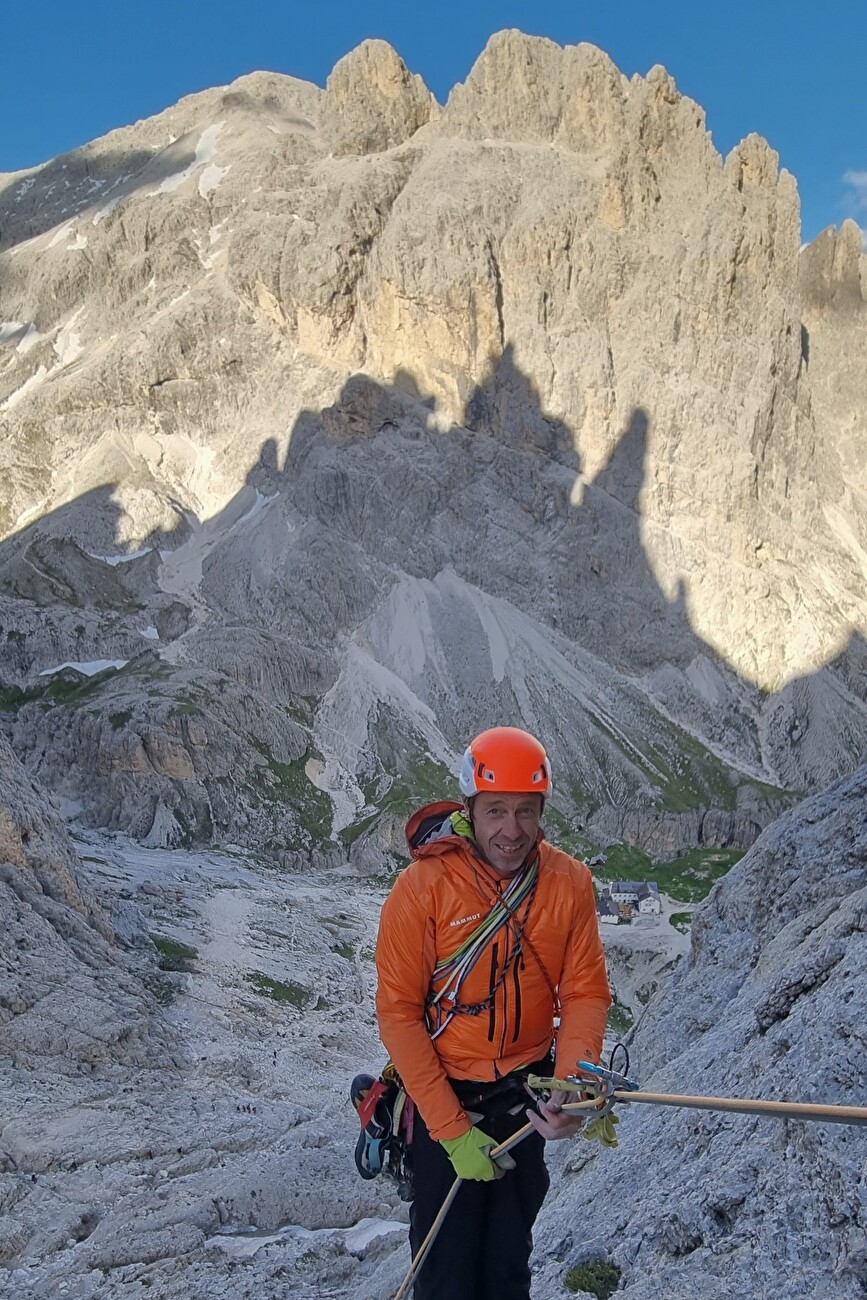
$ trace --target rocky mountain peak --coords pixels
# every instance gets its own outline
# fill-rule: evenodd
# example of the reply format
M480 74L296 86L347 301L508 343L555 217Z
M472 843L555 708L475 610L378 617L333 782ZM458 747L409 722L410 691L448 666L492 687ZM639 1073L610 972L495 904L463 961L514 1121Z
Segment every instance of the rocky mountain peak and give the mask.
M390 789L403 810L424 769L444 784L469 727L498 715L545 730L560 768L577 773L563 813L603 836L615 825L675 848L703 827L747 841L783 802L852 768L867 739L863 554L867 551L859 313L839 307L858 266L850 229L800 255L796 187L765 142L750 136L722 163L700 111L661 68L627 81L600 50L500 32L442 108L385 42L367 42L338 63L325 90L270 73L251 74L0 185L0 409L10 464L0 490L0 609L7 734L46 782L89 817L160 839L245 836L285 853L341 852L341 837L378 814Z
M801 257L800 276L801 287L804 298L811 308L845 313L862 312L864 304L864 287L861 268L863 255L861 230L853 220L846 219L839 231L832 227L822 232L810 246L803 250Z
M339 61L329 76L319 118L319 134L335 156L367 154L381 152L402 144L439 112L439 107L419 76L411 74L397 52L384 40L367 40Z

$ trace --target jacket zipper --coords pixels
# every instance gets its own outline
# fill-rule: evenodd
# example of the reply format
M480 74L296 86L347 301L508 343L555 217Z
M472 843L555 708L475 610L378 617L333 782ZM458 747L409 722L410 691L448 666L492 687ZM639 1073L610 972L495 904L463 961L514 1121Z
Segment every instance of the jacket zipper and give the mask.
M521 954L515 962L513 974L515 997L515 1016L514 1029L511 1040L513 1044L518 1041L521 1019L521 995L519 969L524 967L523 956Z
M489 1013L489 1019L488 1040L493 1042L494 1037L496 1014L496 997L492 995ZM490 979L489 988L493 989L496 982L497 958L499 945L495 943L492 949L491 960Z
M504 979L502 987L502 1029L499 1053L501 1059L505 1054L505 1046L508 1027L508 998L507 994L508 986L508 981ZM509 957L509 946L507 938L504 948L504 965L507 964Z

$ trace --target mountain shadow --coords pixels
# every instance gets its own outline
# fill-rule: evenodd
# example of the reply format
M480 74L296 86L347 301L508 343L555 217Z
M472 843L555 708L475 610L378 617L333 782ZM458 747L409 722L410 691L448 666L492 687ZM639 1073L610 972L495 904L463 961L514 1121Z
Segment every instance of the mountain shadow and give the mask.
M60 155L32 169L28 176L17 172L0 187L0 254L27 240L35 238L80 216L89 209L105 209L145 182L158 187L165 180L183 170L195 160L195 148L185 145L177 149L161 147L153 150L109 150L95 154L84 148Z
M175 528L145 538L146 555L114 567L90 555L91 570L73 550L57 561L63 581L36 588L8 581L9 565L40 557L39 546L68 536L97 511L117 529L119 517L109 486L61 508L0 545L5 623L18 612L39 646L34 615L90 606L105 598L104 581L124 588L111 602L112 618L129 619L133 596L139 622L172 606L184 611L174 635L184 635L183 662L248 693L247 723L237 711L231 725L257 743L256 728L275 706L315 729L324 697L343 681L347 693L336 726L355 732L354 709L387 715L401 689L417 717L430 715L456 752L476 726L507 720L549 733L572 765L591 764L604 801L626 815L640 812L622 775L630 767L664 792L670 811L714 804L733 809L732 765L799 791L856 766L867 737L863 687L864 641L855 633L842 663L825 667L769 698L740 676L691 628L685 583L669 598L659 585L642 544L640 506L653 413L635 406L607 461L591 480L584 475L573 430L543 410L538 394L507 348L467 400L464 425L443 426L431 399L404 378L388 386L359 373L348 380L334 406L300 412L285 446L267 438L239 490L214 517L200 522L188 511ZM527 619L521 653L538 637L539 672L530 661L493 663L489 629L510 608ZM0 675L30 681L45 660L16 641L14 655L0 642ZM584 708L583 739L569 738L574 719L550 685L559 673L572 673ZM345 676L354 646L384 673L379 697L375 672L353 688ZM61 644L71 618L56 619L52 655L82 659L82 647ZM354 751L361 778L377 736L363 724ZM442 664L425 660L423 621L432 617ZM222 813L209 821L215 835L238 833L223 797ZM216 790L206 764L197 773L197 807ZM739 833L753 839L764 817L754 800ZM769 750L754 722L762 708L779 738ZM170 778L181 811L191 775ZM466 604L480 605L478 631L467 636ZM20 727L16 740L25 762L38 750ZM801 736L811 736L809 762L798 759ZM137 565L148 570L134 591L128 585ZM129 808L135 775L125 774L125 806ZM618 823L623 833L642 834L626 817ZM140 730L150 706L141 698L137 724ZM146 694L156 702L162 686L156 680ZM33 724L50 731L50 711ZM446 663L454 680L436 680ZM693 789L687 768L703 773ZM382 733L382 754L396 752ZM110 783L100 805L110 806Z

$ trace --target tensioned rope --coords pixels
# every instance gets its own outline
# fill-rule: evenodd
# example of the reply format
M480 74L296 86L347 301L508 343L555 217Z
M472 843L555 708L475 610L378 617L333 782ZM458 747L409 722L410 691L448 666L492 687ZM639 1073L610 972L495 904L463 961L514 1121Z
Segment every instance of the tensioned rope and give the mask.
M820 1122L867 1125L867 1107L861 1107L746 1099L694 1096L614 1090L610 1099L627 1103L633 1102L771 1116ZM454 1182L435 1220L412 1262L409 1270L394 1298L400 1300L406 1297L429 1253L463 1181L459 1176ZM492 1160L511 1149L534 1131L534 1127L529 1122L507 1140L490 1150L489 1156ZM597 1111L606 1104L606 1099L594 1098L590 1100L564 1104L561 1109L565 1114ZM562 1082L558 1080L547 1080L552 1084Z

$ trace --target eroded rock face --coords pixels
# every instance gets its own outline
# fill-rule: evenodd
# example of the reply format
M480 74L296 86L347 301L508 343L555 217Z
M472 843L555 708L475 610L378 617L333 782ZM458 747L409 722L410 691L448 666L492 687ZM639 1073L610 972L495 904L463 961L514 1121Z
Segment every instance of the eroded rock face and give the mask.
M390 45L382 40L368 40L339 61L330 75L318 119L318 127L321 138L336 156L382 152L402 144L439 112L435 99L418 76L413 76Z
M862 1105L865 1085L864 1043L867 877L867 768L778 820L715 889L694 917L691 954L649 1005L632 1043L634 1071L647 1091L810 1101L841 1105ZM620 1150L596 1156L579 1149L566 1170L584 1165L578 1178L568 1171L536 1237L550 1282L538 1295L556 1295L554 1280L589 1241L596 1241L597 1256L609 1254L623 1270L623 1294L636 1300L676 1295L762 1294L782 1283L792 1297L824 1295L854 1300L863 1285L867 1212L863 1174L867 1143L863 1128L635 1106L622 1114ZM619 1190L616 1199L609 1193L614 1177Z
M151 956L145 956L146 938L139 936L143 951L137 960L119 951L113 921L81 882L81 867L59 813L0 737L0 926L4 935L0 969L0 1059L24 1070L44 1067L45 1062L64 1074L117 1064L160 1063L166 1046L159 1032L151 1036L150 1020L157 1008L141 977L156 967ZM12 1115L3 1113L0 1128Z
M325 90L267 73L203 94L0 186L0 408L10 465L1 487L2 681L27 695L59 663L126 659L125 681L101 682L80 721L81 700L28 699L8 728L25 759L91 819L158 836L213 833L303 844L298 818L280 816L281 799L247 799L255 768L316 758L332 814L314 818L319 841L367 818L394 785L433 761L442 784L471 731L503 717L543 732L563 773L564 810L585 825L613 805L644 835L682 847L665 816L721 811L744 844L766 820L756 780L800 793L852 769L867 744L863 340L865 316L854 233L847 227L800 254L797 190L764 140L750 135L723 161L714 150L701 112L660 68L628 81L599 50L499 33L442 109L387 45L369 41L338 64ZM230 701L195 742L166 713L203 708L185 689L187 672ZM48 740L87 732L87 774L64 781ZM166 672L144 671L136 651L155 652ZM228 786L214 753L233 755Z

